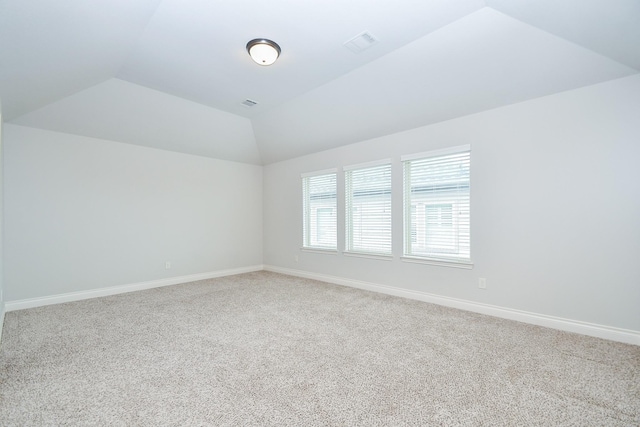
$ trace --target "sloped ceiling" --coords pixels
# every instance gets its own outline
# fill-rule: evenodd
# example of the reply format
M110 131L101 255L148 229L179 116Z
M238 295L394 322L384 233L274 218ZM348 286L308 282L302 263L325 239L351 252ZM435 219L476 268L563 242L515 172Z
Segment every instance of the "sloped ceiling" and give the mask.
M215 2L208 0L58 0L3 0L0 4L0 96L5 122L240 162L266 164L505 105L638 73L640 69L640 2L636 0L386 0L260 1L254 0ZM272 38L282 46L282 55L272 67L261 67L252 62L245 50L246 42L257 37ZM342 44L363 31L370 31L379 41L362 53L353 53ZM259 103L250 109L240 103L247 98Z

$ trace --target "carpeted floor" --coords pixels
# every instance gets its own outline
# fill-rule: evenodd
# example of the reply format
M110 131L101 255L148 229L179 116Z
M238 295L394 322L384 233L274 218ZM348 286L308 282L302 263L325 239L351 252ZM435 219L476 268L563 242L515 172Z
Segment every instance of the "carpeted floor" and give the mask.
M116 425L322 426L449 426L640 426L640 347L572 334L414 301L267 272L258 272L120 295L7 313L0 355L0 426Z

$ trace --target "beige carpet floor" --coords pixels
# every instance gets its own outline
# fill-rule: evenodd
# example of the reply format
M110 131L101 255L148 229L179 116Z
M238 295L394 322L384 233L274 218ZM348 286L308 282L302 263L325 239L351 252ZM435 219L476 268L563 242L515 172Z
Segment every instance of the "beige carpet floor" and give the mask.
M572 334L415 301L266 272L258 272L101 298L7 313L0 355L0 426L108 425L113 426L259 426L640 426L640 347Z

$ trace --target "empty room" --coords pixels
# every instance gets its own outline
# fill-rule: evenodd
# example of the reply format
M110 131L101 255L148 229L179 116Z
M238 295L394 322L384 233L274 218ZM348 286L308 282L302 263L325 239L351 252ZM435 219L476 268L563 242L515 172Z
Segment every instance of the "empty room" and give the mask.
M382 0L378 1L4 0L0 4L0 426L114 425L321 426L638 426L640 420L640 0Z

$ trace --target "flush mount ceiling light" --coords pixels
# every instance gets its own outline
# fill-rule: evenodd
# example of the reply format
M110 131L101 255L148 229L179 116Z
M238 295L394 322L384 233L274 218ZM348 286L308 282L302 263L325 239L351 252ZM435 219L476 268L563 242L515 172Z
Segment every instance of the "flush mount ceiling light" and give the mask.
M246 48L252 59L259 65L266 66L273 64L278 58L281 51L280 46L276 43L270 40L262 38L254 39L247 43Z

